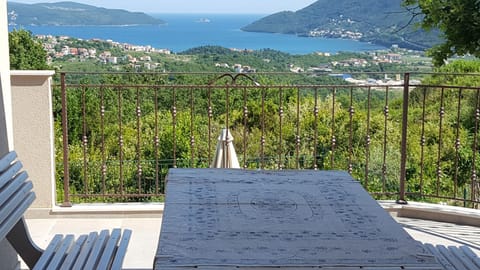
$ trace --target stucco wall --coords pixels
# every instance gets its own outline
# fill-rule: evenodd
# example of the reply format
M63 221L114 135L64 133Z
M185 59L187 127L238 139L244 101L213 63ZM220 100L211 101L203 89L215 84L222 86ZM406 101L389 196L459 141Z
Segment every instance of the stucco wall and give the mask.
M55 71L11 71L12 108L13 122L13 133L15 140L15 150L28 173L34 185L34 190L37 197L31 208L51 208L54 203L55 185L54 148L51 81L51 77Z

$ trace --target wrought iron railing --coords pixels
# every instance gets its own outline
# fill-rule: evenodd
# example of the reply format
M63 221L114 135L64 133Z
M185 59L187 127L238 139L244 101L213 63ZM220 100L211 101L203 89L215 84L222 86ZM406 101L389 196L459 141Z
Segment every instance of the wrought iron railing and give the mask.
M63 205L85 201L143 201L162 200L166 173L170 167L209 167L215 151L216 140L221 129L227 127L232 134L241 167L245 169L295 169L346 170L377 198L393 198L401 202L409 200L434 200L474 207L479 203L478 160L478 140L480 113L480 74L421 74L415 73L393 74L354 73L350 74L236 73L231 74L187 73L61 73L55 88L54 105L57 136L57 160L58 198Z

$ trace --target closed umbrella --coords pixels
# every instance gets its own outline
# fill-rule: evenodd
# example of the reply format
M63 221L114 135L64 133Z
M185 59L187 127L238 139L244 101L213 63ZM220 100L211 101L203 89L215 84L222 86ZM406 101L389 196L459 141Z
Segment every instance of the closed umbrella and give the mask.
M233 137L230 132L226 129L222 129L220 136L218 138L218 142L216 148L216 152L213 160L210 168L240 168L240 167L233 143Z

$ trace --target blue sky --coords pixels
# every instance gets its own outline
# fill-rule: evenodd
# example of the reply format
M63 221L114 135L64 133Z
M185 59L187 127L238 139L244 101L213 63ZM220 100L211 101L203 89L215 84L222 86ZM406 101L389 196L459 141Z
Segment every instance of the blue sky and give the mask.
M295 11L313 3L317 0L226 0L127 0L68 0L71 1L88 4L101 7L124 9L132 11L139 11L149 13L242 13L269 14L286 10ZM13 2L28 3L60 2L61 0L52 1L50 0L8 0Z

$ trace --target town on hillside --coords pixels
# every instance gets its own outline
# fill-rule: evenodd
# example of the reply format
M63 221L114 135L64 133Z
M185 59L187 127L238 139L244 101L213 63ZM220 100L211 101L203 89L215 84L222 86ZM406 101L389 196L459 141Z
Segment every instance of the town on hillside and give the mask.
M173 70L166 70L164 63L167 59L171 61L190 62L192 67L194 61L202 61L195 58L176 54L167 49L160 49L147 45L136 45L108 40L95 39L87 40L79 39L66 36L38 35L35 37L41 41L47 53L49 65L59 68L64 63L76 63L89 62L100 63L111 70L122 70L126 67L139 71L156 71L167 72ZM425 56L424 52L404 49L394 45L389 49L356 53L345 53L345 57L341 57L342 53L336 54L325 52L317 52L311 56L318 57L324 61L308 65L303 61L291 61L285 64L283 72L300 73L304 72L315 73L330 73L352 71L368 71L377 70L383 66L388 66L388 70L415 70L430 71L432 67L431 59ZM237 58L238 62L231 62L219 61L209 63L211 70L203 65L204 71L244 72L249 73L260 71L274 71L274 59L261 58L262 67L256 65L250 62L242 63L242 58ZM351 83L390 84L398 83L395 77L378 80L369 79L358 81L347 77L343 78ZM230 48L230 52L244 55L254 54L253 50ZM295 55L290 58L296 59ZM270 70L268 65L273 66Z

